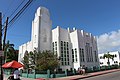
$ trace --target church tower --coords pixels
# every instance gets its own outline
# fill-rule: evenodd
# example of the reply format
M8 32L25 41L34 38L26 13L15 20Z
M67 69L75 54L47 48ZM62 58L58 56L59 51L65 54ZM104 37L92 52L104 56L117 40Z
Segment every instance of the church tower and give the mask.
M33 21L32 22L32 34L31 34L32 48L33 50L36 49L39 51L47 50L51 50L52 36L51 25L52 27L52 21L50 19L50 14L47 8L43 7L39 7L36 12L35 15L35 17Z

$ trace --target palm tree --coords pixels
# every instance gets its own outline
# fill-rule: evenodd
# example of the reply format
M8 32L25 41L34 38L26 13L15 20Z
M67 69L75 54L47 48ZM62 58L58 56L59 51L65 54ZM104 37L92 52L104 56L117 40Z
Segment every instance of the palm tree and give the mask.
M10 62L8 61L16 60L17 62L18 58L18 54L17 54L15 49L14 48L14 44L10 44L8 40L6 46L5 44L4 52L5 58L5 62Z
M108 53L103 55L104 60L106 57L108 60L107 64L108 64L109 67L110 65L110 59L114 60L114 55L109 54L109 51Z

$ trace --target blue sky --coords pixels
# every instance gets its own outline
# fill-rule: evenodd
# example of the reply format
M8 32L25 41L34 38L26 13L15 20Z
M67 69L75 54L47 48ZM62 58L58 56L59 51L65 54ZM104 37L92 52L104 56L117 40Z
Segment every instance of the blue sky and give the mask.
M111 51L117 50L120 49L118 42L120 43L119 38L120 18L120 0L35 0L31 6L25 12L13 25L8 28L7 36L7 40L10 40L10 44L11 43L15 44L15 48L18 49L21 44L28 42L26 41L30 41L31 37L31 23L34 17L36 10L39 6L43 6L49 9L52 22L52 28L55 28L56 26L60 26L63 28L71 27L69 28L75 27L78 29L82 29L86 31L87 32L89 32L98 37L98 45L100 52ZM23 0L1 0L0 5L0 11L6 16L2 18L4 23L6 17L11 15L11 14L22 1ZM103 43L108 43L108 45L103 45ZM114 38L116 39L117 36L117 41L113 39ZM29 0L25 0L25 2L24 3L28 1ZM111 36L115 36L112 38L111 39ZM109 45L110 43L114 43L110 45ZM111 47L107 49L106 49L107 47ZM115 44L117 45L114 45Z

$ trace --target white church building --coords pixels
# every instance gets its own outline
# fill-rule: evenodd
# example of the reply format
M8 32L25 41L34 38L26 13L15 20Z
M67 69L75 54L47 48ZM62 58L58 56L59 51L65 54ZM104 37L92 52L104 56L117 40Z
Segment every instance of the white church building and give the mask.
M78 69L79 67L84 65L86 67L96 67L94 66L98 67L99 65L98 53L97 46L96 37L94 36L90 33L85 32L82 30L78 30L74 28L72 30L68 28L69 29L64 29L58 26L54 29L52 31L52 22L50 18L50 14L47 8L43 7L39 7L36 12L34 20L32 22L32 26L31 41L28 42L20 46L19 47L19 56L18 61L21 62L23 58L26 51L28 51L29 52L35 50L33 49L37 49L39 51L50 50L54 52L55 54L56 52L59 58L60 56L60 68L64 69L62 70L73 68Z

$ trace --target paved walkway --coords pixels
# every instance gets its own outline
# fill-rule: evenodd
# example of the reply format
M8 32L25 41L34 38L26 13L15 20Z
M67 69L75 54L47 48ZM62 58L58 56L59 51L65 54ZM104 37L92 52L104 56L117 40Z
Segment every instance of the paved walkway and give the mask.
M21 80L34 80L36 79L28 78L21 77ZM4 80L7 80L9 76L8 75L4 75Z
M113 72L120 71L120 69L112 69L114 70L109 70L97 72L89 73L85 75L77 75L66 77L56 78L52 78L48 80L76 80L90 77L100 75L109 73Z
M83 75L77 75L64 77L56 78L51 78L45 80L76 80L90 77L104 74L113 72L120 71L120 69L114 69L112 70L101 71L99 72L90 73ZM21 77L21 80L42 80L42 78L38 79L27 78ZM7 80L8 76L6 75L4 75L4 80Z

